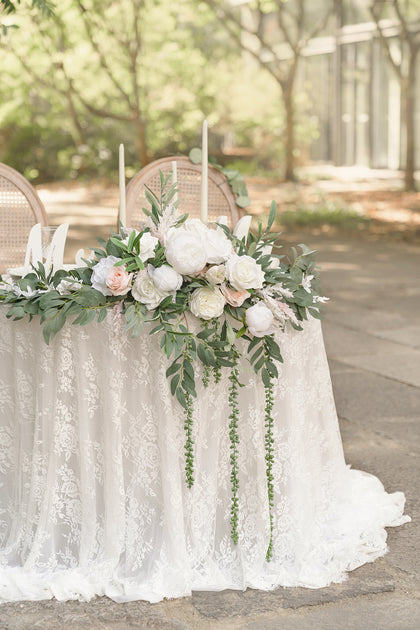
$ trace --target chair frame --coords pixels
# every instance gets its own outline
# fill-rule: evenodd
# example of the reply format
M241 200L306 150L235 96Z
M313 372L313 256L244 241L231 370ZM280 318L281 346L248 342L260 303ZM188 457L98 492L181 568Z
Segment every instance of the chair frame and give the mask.
M24 196L27 200L34 214L35 219L35 223L41 223L41 226L48 226L48 221L46 212L43 204L36 191L30 183L26 179L24 176L13 168L3 163L0 163L0 175L9 180Z
M126 197L127 219L129 225L130 219L131 208L135 206L136 201L143 188L145 180L147 182L149 174L155 171L161 167L165 167L175 161L178 167L186 167L190 170L195 171L201 175L202 169L201 164L193 164L187 156L173 156L159 159L149 164L142 169L131 179L126 188ZM240 208L236 205L235 196L231 189L227 180L223 174L211 165L209 163L208 172L208 179L220 189L229 207L231 217L232 225L235 226L240 217L244 214ZM166 172L171 169L161 169ZM181 204L182 209L182 199Z

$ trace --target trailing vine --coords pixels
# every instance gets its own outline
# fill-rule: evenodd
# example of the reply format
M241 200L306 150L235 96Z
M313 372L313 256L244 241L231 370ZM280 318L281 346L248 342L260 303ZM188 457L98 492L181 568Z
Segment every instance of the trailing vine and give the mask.
M270 374L268 381L268 383L264 384L265 392L265 427L266 431L265 435L266 467L267 486L269 510L270 532L270 538L268 548L266 554L266 559L268 563L272 557L273 539L273 514L274 500L273 477L272 469L274 457L273 454L274 449L273 428L273 422L272 412L274 400L273 393L273 382Z
M239 483L238 460L238 451L239 437L238 433L239 411L238 397L239 375L238 363L239 355L236 349L232 348L234 363L229 375L230 386L229 389L229 404L231 411L229 418L230 422L229 426L230 448L231 480L232 495L231 510L231 538L236 545L238 541L238 514L239 502L238 497Z
M193 411L194 409L192 395L188 390L184 391L185 401L184 414L185 445L185 462L186 482L189 489L194 485L194 445L192 437L193 427ZM190 341L188 340L185 347L183 357L183 365L191 365ZM185 375L189 374L186 370Z

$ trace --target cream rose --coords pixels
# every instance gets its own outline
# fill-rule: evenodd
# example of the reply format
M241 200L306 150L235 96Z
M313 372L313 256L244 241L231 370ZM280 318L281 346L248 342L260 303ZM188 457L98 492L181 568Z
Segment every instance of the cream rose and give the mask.
M274 316L270 309L261 301L246 310L245 319L247 327L250 333L256 337L262 337L271 334L275 331L274 324Z
M246 255L242 256L235 255L230 257L226 263L226 274L230 284L239 291L246 289L262 289L265 276L260 265L251 257Z
M148 310L154 310L170 293L160 291L156 286L146 270L142 270L138 272L131 289L131 293L134 299L146 305Z
M203 287L201 288L195 289L191 296L190 309L193 315L202 319L209 320L220 316L223 312L226 300L218 288Z
M242 305L245 300L250 297L250 293L246 290L236 291L225 284L222 284L220 289L225 298L227 303L234 307L238 307Z
M115 263L121 260L121 259L114 256L108 256L101 259L92 269L92 273L91 280L92 287L101 292L103 295L108 296L113 295L110 289L107 285L107 276L109 269L113 267Z
M207 255L207 262L211 264L219 264L224 262L228 259L232 252L232 244L223 231L216 228L217 229L208 230L205 236L205 247Z
M200 272L206 264L207 257L202 238L193 232L177 229L172 232L168 239L166 247L166 257L169 264L181 275L191 275Z
M155 268L149 264L148 267L148 272L158 290L165 292L170 292L177 291L182 286L183 278L177 271L168 265L162 265L161 267Z
M159 242L158 238L151 235L150 232L144 232L140 239L140 252L139 256L142 261L145 262L151 258L153 258L155 250Z
M130 291L133 274L126 271L125 266L121 266L117 267L113 266L114 267L109 268L107 273L106 280L106 284L112 295L116 296L121 295L125 295Z
M206 280L213 285L217 285L223 283L225 279L225 265L216 265L211 267L206 271L205 276Z

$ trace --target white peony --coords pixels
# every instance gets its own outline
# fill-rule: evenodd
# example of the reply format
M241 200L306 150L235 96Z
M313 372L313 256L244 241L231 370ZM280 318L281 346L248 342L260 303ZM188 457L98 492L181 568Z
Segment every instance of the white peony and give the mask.
M207 238L207 235L210 230L200 219L196 218L190 218L181 224L180 229L185 230L183 231L191 232L197 235L202 237Z
M149 264L148 267L148 272L152 279L157 289L163 292L171 292L176 291L181 288L183 281L183 277L174 269L168 265L162 265L161 267L155 268Z
M206 279L209 283L213 285L217 285L222 284L225 280L226 275L225 272L225 264L215 265L211 267L207 270L205 275Z
M99 291L105 296L109 296L113 294L108 287L106 282L109 269L114 266L116 262L120 261L121 259L114 256L108 256L101 259L92 269L91 283L94 288Z
M223 231L219 229L215 229L211 230L208 230L205 239L205 245L207 256L207 262L211 264L219 264L224 262L228 259L232 252L232 244Z
M157 288L152 279L146 270L140 270L138 273L131 289L131 292L134 299L146 305L148 310L154 310L170 293L161 291Z
M202 319L209 320L222 315L226 301L219 289L208 287L203 287L195 290L191 295L190 308L193 315Z
M169 235L166 246L166 258L170 265L181 275L191 275L197 273L202 270L206 263L207 257L203 240L198 234L180 229L176 229Z
M73 291L75 291L79 289L83 286L82 283L76 280L66 280L64 279L60 281L61 282L57 285L56 289L60 295L67 295L71 293Z
M261 301L246 310L245 319L247 327L250 333L256 337L262 337L271 334L275 331L274 324L274 316L270 309Z
M264 281L265 275L260 265L251 257L246 255L242 256L235 255L230 257L226 263L226 274L230 284L237 290L240 291L246 289L261 289Z
M151 235L150 232L144 232L140 239L140 252L139 256L142 261L145 262L151 258L153 258L155 250L159 242L159 239Z

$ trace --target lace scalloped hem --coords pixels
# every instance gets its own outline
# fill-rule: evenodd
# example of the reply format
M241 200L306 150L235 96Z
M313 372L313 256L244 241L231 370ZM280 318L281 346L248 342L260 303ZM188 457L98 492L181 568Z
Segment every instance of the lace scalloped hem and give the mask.
M28 570L23 567L3 567L0 572L0 602L55 598L59 601L73 600L88 601L96 596L106 596L117 602L144 600L155 603L165 598L177 598L191 595L192 591L244 590L248 588L270 590L280 587L303 587L316 589L347 580L346 573L387 553L386 526L397 526L410 521L410 517L403 514L405 500L403 492L386 493L380 481L372 475L357 470L348 470L347 494L334 509L335 518L324 520L322 538L303 541L293 540L298 549L290 548L285 555L280 533L275 536L273 560L269 563L260 558L249 564L245 551L233 546L234 553L228 566L223 566L218 552L197 567L192 564L165 565L161 563L135 575L125 576L126 566L111 561L94 563L87 567L42 571Z

